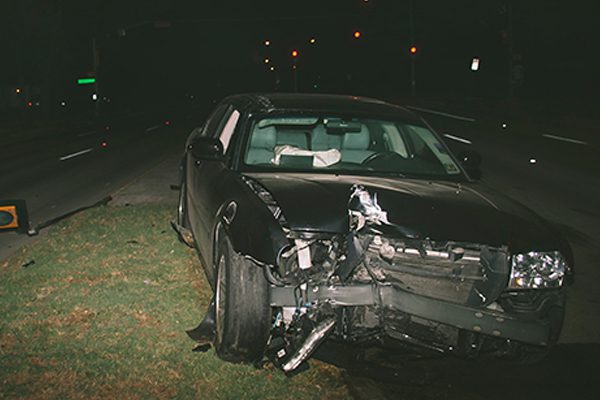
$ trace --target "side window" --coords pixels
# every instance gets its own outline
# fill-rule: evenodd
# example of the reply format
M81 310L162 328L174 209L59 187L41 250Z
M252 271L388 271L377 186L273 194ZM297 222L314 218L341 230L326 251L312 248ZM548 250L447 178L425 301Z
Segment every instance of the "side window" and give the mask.
M240 116L240 112L234 109L229 116L219 135L219 139L223 145L224 152L226 153Z
M409 137L414 146L416 154L421 160L437 164L441 164L448 174L456 174L460 173L459 169L454 162L444 147L435 137L432 132L425 128L417 126L408 126Z
M204 129L201 134L201 136L215 137L215 132L219 129L220 125L221 127L221 122L225 114L229 107L228 105L222 104L211 114L206 123Z

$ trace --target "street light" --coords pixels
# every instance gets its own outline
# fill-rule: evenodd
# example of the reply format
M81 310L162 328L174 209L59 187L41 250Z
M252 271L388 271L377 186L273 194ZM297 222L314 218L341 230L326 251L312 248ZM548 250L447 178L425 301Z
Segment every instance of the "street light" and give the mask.
M361 32L359 31L355 31L353 35L355 39L359 39L361 36Z
M271 43L270 40L266 40L265 39L264 44L266 47L270 46Z
M414 96L416 95L416 70L415 61L418 50L416 45L412 45L409 49L409 52L411 56L410 58L411 70L411 95Z
M297 64L296 64L299 53L296 49L291 50L291 54L293 61L292 67L293 75L293 80L294 92L298 92L298 75Z
M310 44L315 44L316 42L316 40L313 36L309 41Z

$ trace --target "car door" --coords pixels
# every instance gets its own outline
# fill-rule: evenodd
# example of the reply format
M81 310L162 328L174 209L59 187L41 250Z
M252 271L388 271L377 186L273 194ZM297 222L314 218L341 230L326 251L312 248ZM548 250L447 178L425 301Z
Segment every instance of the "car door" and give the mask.
M188 176L188 186L190 193L191 208L190 212L194 214L192 228L201 256L211 280L212 268L212 249L213 231L216 224L216 214L224 200L221 186L224 179L224 175L228 170L230 162L227 158L223 161L203 160L197 160L190 153L188 171L192 171ZM207 125L206 136L217 138L222 142L225 154L228 154L232 137L241 115L239 111L232 106L228 106L218 119L218 122L211 120Z

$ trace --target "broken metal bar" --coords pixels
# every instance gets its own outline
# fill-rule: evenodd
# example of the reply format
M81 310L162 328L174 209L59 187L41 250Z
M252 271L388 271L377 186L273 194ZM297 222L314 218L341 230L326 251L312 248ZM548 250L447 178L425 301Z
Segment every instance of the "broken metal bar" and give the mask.
M39 224L27 232L28 236L34 236L38 234L40 230L50 226L54 224L72 216L86 210L96 207L101 206L105 206L112 200L112 196L108 196L95 203L90 205L81 207L49 220Z
M335 325L335 319L331 318L324 321L317 325L310 333L302 345L282 367L283 371L287 373L296 369L305 360L311 355L320 343L324 340L327 335Z
M308 301L311 302L319 301L324 302L326 301L333 305L340 306L375 305L375 286L367 285L350 285L348 286L313 286L308 288ZM294 293L295 286L287 286L281 287L271 286L271 306L295 307L296 303Z

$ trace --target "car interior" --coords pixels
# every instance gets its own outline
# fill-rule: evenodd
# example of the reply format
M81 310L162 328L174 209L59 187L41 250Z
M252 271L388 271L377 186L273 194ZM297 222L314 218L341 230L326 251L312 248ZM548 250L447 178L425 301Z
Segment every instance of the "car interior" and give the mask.
M362 119L345 120L338 118L301 118L281 117L261 120L253 125L246 155L244 160L247 165L264 165L297 168L327 167L335 165L341 165L351 168L368 164L368 168L390 170L411 173L457 174L459 170L443 146L428 128L380 120ZM374 157L378 158L375 165Z

